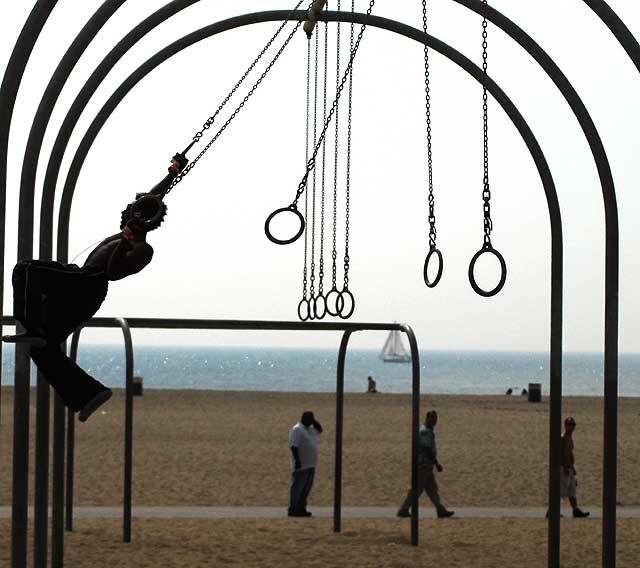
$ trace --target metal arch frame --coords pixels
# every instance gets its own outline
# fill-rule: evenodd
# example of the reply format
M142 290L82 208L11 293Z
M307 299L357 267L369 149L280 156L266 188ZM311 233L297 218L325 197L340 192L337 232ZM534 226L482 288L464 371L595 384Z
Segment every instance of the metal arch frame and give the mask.
M495 82L484 74L481 69L454 49L437 39L409 26L383 18L345 12L326 12L320 19L330 21L365 23L394 32L428 45L461 67L487 88L503 108L520 133L534 160L543 184L549 210L552 238L551 267L551 332L550 365L551 398L550 439L549 494L550 515L549 527L549 565L559 566L560 542L560 523L559 458L561 403L562 307L562 238L561 219L555 186L545 158L531 130L515 106ZM70 210L76 183L86 156L95 138L110 115L133 87L144 77L168 58L196 42L221 32L245 25L286 19L304 19L307 12L273 11L255 13L228 19L197 30L165 47L139 67L118 87L98 113L86 132L75 154L65 183L61 201L58 226L58 244L59 256L66 259Z
M44 1L40 0L33 9L13 52L0 91L0 123L3 127L0 131L8 134L16 93L23 71L32 48L45 21L55 4L55 0ZM623 46L636 66L640 71L640 48L630 32L609 6L603 0L583 0L609 28ZM3 222L6 191L6 158L7 140L3 135L0 139L0 194ZM609 446L606 441L609 437L605 425L605 454ZM4 277L4 262L0 266L0 270ZM615 430L609 432L615 438ZM28 408L28 395L25 403ZM612 455L615 459L615 448ZM3 223L3 237L5 228ZM1 279L0 286L4 285ZM615 483L615 473L613 479Z
M596 128L586 108L574 88L555 63L536 43L523 32L514 35L508 31L516 25L503 15L479 0L454 0L488 19L516 40L543 68L561 92L578 120L588 142L596 165L602 190L605 216L605 300L604 349L604 422L603 467L602 566L608 568L615 568L616 558L616 514L617 468L618 379L619 267L619 227L616 194L610 167L604 146ZM584 0L607 25L629 55L638 51L638 44L625 26L606 3L593 0ZM552 502L552 492L559 491L558 485L554 486L550 475L549 484L549 566L554 555L559 566L559 502ZM551 401L550 432L551 441L560 437L561 425L560 405L556 409ZM559 470L559 452L554 454L553 447L550 443L550 469L556 459Z
M134 355L132 337L129 323L127 319L122 317L112 318L113 325L121 328L123 335L125 351L125 425L124 448L123 493L123 542L127 543L131 542L132 507L132 473L133 451L133 385ZM75 413L69 410L67 414L68 421L67 436L66 486L65 501L65 527L67 531L72 531L74 472ZM85 325L75 331L72 336L70 351L70 358L75 362L77 358L78 347L81 333ZM62 523L60 517L51 523L61 532Z
M0 88L0 261L0 315L3 311L5 243L6 227L6 192L8 143L12 117L17 95L27 63L37 40L57 0L40 0L34 5L20 34L10 58ZM14 421L17 419L24 427L14 430L13 437L14 446L29 448L29 369L21 369L22 375L14 390ZM12 496L13 504L28 499L28 452L24 451L13 457L13 479ZM46 508L47 491L42 491L43 475L45 484L48 471L48 459L44 464L42 458L37 462L44 471L38 475L41 488L36 498L35 506L42 510L42 502ZM27 508L12 508L12 523L27 524ZM47 534L41 530L42 522L36 526L39 532L33 547L46 545ZM26 531L17 536L26 553ZM42 400L38 410L48 412L48 406ZM45 444L48 444L48 425L41 424L41 429L47 433ZM44 434L37 441L37 446L43 447ZM16 357L23 356L21 348L16 350ZM2 353L0 348L0 376L1 370Z

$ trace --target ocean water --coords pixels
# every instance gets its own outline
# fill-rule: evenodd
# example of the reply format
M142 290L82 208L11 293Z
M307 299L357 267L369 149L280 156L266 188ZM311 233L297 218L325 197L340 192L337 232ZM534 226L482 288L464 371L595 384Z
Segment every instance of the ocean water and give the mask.
M144 377L144 388L334 392L336 382L337 350L315 349L138 346L134 354L134 374ZM541 383L543 393L549 393L548 354L516 352L421 351L421 392L444 394L502 394L510 386L516 395L530 383ZM350 392L365 392L368 374L376 378L378 389L383 392L408 393L411 389L411 364L385 363L379 357L379 350L348 350L345 371L345 391ZM565 353L563 360L563 394L601 396L603 392L603 357L598 354ZM78 362L88 372L110 387L124 387L124 347L109 345L80 345ZM619 361L619 395L640 397L640 354L621 354ZM2 384L13 384L13 347L4 345Z

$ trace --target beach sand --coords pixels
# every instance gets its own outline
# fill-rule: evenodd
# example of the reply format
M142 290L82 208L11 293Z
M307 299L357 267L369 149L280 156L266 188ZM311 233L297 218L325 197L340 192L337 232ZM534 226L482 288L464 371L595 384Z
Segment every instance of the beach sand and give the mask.
M320 462L309 506L331 506L333 497L333 458L335 438L335 398L333 394L149 390L135 400L133 505L238 506L286 506L289 480L288 431L305 409L313 410L325 429L321 439ZM155 565L114 559L128 549L142 556L145 549L164 556L157 566L206 565L196 558L199 553L229 555L228 565L259 566L288 566L289 544L303 545L315 554L334 554L333 559L315 566L346 565L351 554L369 566L417 566L422 553L400 545L408 539L408 525L402 520L349 520L350 535L332 535L329 519L312 519L305 525L297 519L274 520L134 520L134 534L141 537L128 548L118 543L119 522L108 520L82 520L67 547L69 555L76 541L79 547L90 547L91 533L108 543L109 556L97 553L93 565ZM536 405L519 396L422 396L421 420L428 408L437 408L440 418L437 428L438 453L445 470L438 477L441 495L447 507L545 507L547 490L548 400ZM398 506L409 486L411 408L409 395L376 394L347 394L345 400L343 506ZM451 559L440 566L496 566L511 557L510 565L542 567L546 548L546 523L542 520L456 519L452 525L425 520L423 543L430 542ZM117 390L114 398L85 424L77 423L75 503L79 505L120 505L122 496L124 393ZM579 503L585 508L601 504L603 400L599 398L568 397L563 400L563 415L576 417L575 445ZM619 402L618 501L624 505L640 505L640 439L638 435L640 400L626 398ZM583 566L599 566L600 521L588 520L581 527L572 519L563 519L563 546L577 539L576 551L566 550L566 554L586 554L591 560L571 556ZM0 505L10 505L12 388L2 388L2 426L0 433ZM621 548L633 551L637 561L640 526L639 520L619 521ZM195 558L181 564L183 542L193 543ZM376 564L376 554L395 561ZM495 545L507 541L508 548Z
M547 526L543 519L454 519L444 521L426 520L421 523L419 547L410 546L408 522L402 519L352 519L344 524L342 534L333 533L330 519L303 519L261 520L249 519L205 520L183 519L177 520L135 519L131 544L121 543L121 523L117 520L81 519L72 533L68 533L65 542L65 567L111 568L115 567L174 568L236 567L241 568L330 568L334 567L385 568L493 568L501 566L517 568L547 568L546 545ZM596 520L561 519L561 565L569 567L596 568L601 567L600 538L601 523ZM617 567L637 568L640 555L639 523L637 519L618 521ZM8 566L9 521L0 521L0 565Z

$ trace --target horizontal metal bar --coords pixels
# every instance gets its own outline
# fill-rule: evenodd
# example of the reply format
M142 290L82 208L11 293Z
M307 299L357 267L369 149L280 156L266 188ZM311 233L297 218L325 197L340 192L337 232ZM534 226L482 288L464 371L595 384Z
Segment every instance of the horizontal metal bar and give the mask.
M305 322L283 321L239 320L189 319L161 318L125 318L131 328L166 329L211 329L276 330L293 330L340 331L377 330L386 331L395 330L402 331L406 330L406 325L401 323L377 323L357 322L353 323L337 322ZM85 323L84 327L120 328L121 325L116 317L96 317ZM2 316L2 325L15 325L15 320L8 316Z

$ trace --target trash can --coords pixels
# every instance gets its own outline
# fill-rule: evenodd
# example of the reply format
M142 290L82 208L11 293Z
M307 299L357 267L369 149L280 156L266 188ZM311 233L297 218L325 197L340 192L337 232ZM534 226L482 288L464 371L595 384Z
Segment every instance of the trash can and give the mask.
M529 383L528 394L528 402L541 402L541 383Z
M143 378L138 376L134 376L133 378L132 376L132 385L133 395L136 396L142 396L143 394Z

